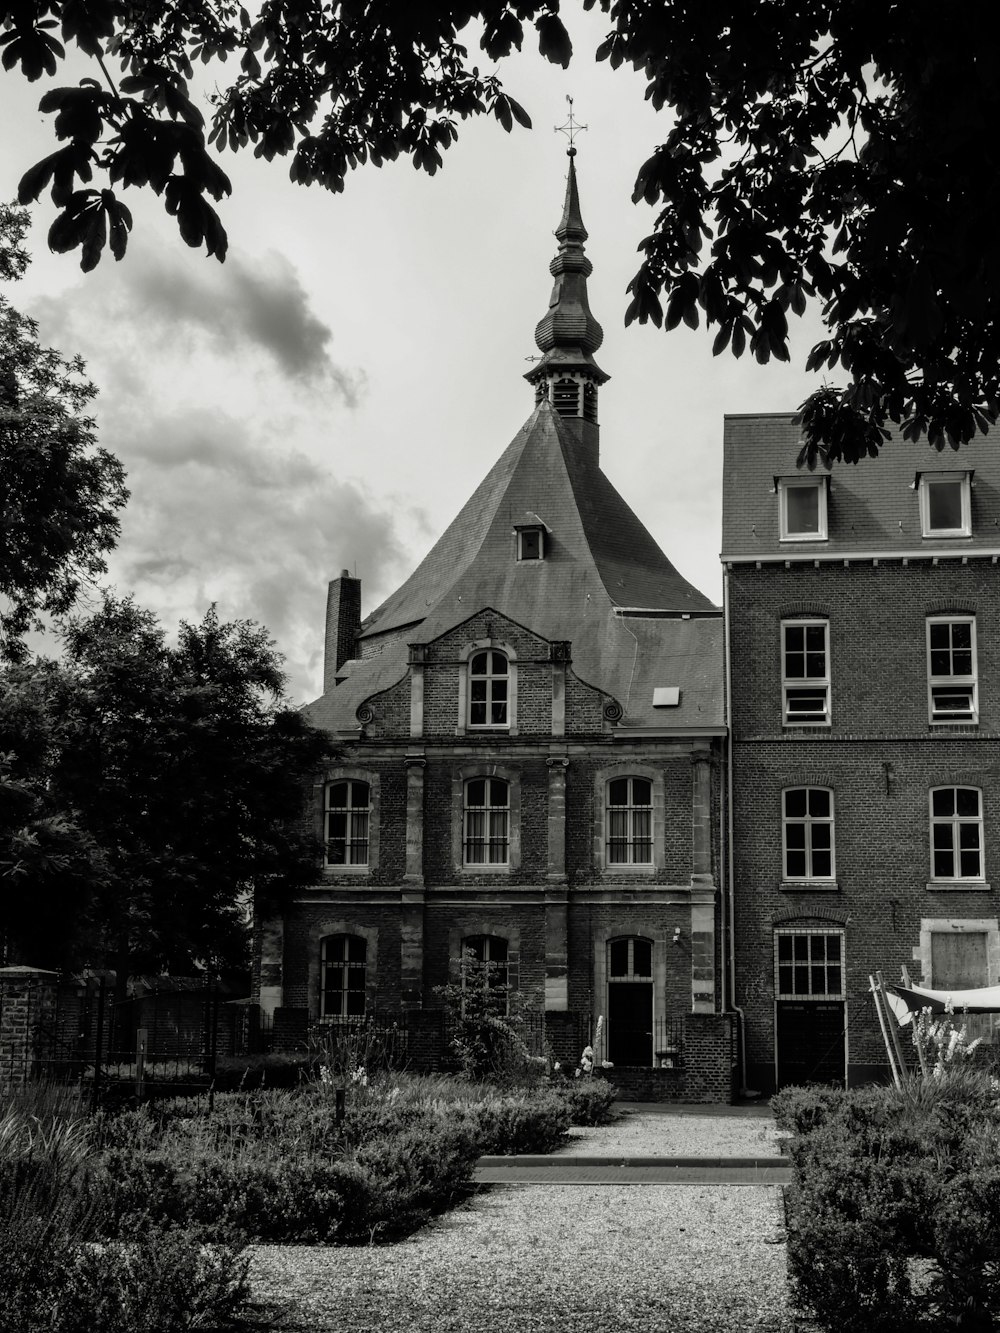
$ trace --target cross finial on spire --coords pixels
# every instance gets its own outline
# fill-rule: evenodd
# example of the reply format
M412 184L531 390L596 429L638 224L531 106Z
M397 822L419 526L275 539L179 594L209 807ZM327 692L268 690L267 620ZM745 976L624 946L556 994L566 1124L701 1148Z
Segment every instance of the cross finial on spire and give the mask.
M587 125L580 124L574 120L573 104L574 98L567 94L566 99L569 105L569 111L567 123L563 126L554 127L555 132L561 132L566 134L569 140L568 156L573 157L577 152L574 142L575 135L584 130L588 129Z

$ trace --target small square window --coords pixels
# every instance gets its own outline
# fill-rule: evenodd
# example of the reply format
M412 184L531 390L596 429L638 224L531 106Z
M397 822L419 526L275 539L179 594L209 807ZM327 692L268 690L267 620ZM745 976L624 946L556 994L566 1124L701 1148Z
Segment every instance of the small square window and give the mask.
M517 531L517 557L519 561L539 560L543 559L543 533L541 528L522 528Z
M923 537L944 536L971 536L971 474L967 472L942 472L938 473L921 473L919 480L921 529Z
M780 518L780 536L782 541L818 541L827 539L827 478L821 477L782 478L778 479Z

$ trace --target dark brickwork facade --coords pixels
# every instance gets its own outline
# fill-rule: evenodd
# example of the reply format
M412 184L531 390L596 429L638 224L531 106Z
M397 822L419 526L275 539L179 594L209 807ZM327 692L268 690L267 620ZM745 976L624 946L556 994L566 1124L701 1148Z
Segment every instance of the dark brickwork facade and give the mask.
M748 1082L766 1093L779 1082L832 1079L837 1061L851 1084L889 1076L884 1046L869 992L869 976L881 970L887 982L899 981L904 968L914 983L934 986L933 953L954 954L956 937L972 937L969 957L982 966L969 984L995 984L1000 978L1000 597L996 557L977 543L927 541L914 534L914 461L920 457L886 456L869 465L873 489L866 502L864 468L833 470L828 518L835 559L816 542L807 559L789 542L779 558L762 549L763 560L735 559L726 564L730 652L736 964L735 999L746 1015ZM979 713L974 724L930 721L928 689L928 617L974 617ZM782 621L817 620L828 623L830 725L788 726L782 715ZM783 793L788 788L826 788L832 793L835 869L828 882L784 876ZM981 875L935 878L931 850L931 791L946 786L980 791L983 817L980 825ZM806 995L803 971L794 997L782 990L775 959L780 935L839 938L841 999L824 1005L820 994ZM748 477L741 473L738 506L728 519L731 544L775 528L778 499L769 474L755 492L755 523L747 510ZM777 418L791 460L787 468L766 458L759 466L771 474L794 474L795 430ZM728 447L733 457L764 428L730 421ZM977 472L973 516L982 512L991 481ZM957 461L930 456L937 468L954 468ZM830 982L819 967L808 988ZM852 553L852 532L865 535Z

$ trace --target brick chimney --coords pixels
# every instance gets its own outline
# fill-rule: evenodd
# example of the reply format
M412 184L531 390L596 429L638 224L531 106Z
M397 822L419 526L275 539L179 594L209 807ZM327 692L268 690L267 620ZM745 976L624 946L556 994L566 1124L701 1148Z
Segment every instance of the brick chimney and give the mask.
M361 620L361 580L350 576L349 571L344 569L339 578L331 580L328 587L323 688L325 693L335 689L337 672L344 663L355 656Z

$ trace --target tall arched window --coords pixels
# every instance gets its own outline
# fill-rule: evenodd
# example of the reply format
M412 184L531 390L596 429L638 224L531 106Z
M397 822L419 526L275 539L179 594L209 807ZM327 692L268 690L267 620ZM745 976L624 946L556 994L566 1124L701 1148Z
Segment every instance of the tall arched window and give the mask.
M983 858L983 826L981 793L979 789L963 787L943 787L931 790L931 846L932 878L950 880L964 879L981 880L985 877Z
M486 649L473 654L469 661L469 727L508 729L510 724L510 671L508 659L504 653L494 649Z
M613 778L607 785L606 835L607 865L648 865L653 863L653 848L652 833L653 823L652 784L649 779L636 777Z
M371 802L370 786L367 782L356 780L346 780L330 783L327 788L325 822L326 866L341 866L346 865L363 866L369 863L369 833Z
M324 937L321 943L321 976L320 1017L347 1018L364 1016L366 1007L367 941L362 937L345 934Z
M505 780L495 777L476 777L465 782L463 845L463 860L466 865L507 865L509 860L509 785Z
M833 792L826 788L791 788L783 792L783 840L784 850L783 877L787 880L832 880L835 876L834 853L834 815Z

